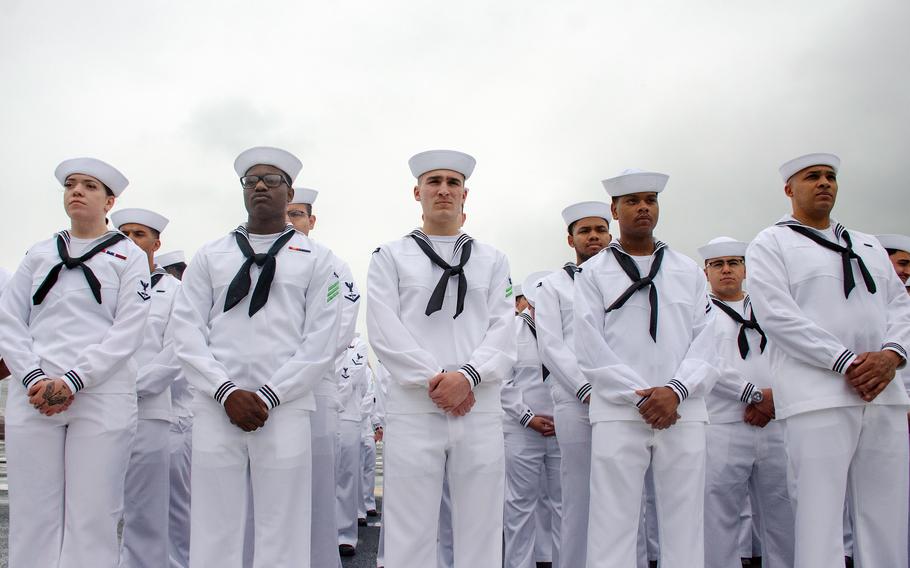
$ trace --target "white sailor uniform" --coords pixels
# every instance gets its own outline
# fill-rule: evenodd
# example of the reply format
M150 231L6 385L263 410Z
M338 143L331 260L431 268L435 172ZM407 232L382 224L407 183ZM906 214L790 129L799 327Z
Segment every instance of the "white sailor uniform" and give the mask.
M172 419L169 437L170 453L169 523L169 568L188 568L189 562L191 483L192 427L193 420L192 409L193 389L186 379L181 367L181 373L171 386Z
M138 399L138 423L126 477L120 567L156 568L169 566L170 435L172 412L170 386L182 372L173 349L173 340L166 331L180 282L159 267L150 275L150 284L145 293L151 297L151 305L142 344L134 356L139 372L136 380Z
M374 377L376 384L375 394L376 396L374 416L374 420L376 427L381 427L385 430L385 406L388 393L388 386L390 378L387 370L381 361L377 361L376 371ZM384 551L385 547L384 543L385 523L384 520L380 525L376 557L377 567L381 567L385 566L384 557ZM384 488L385 476L383 476L382 487L384 497ZM383 518L385 515L385 511L383 507Z
M345 359L347 349L354 338L361 296L348 264L335 255L334 266L339 278L341 313L335 363L314 389L316 408L311 417L311 428L313 455L313 480L312 493L313 521L311 527L312 542L311 561L313 567L340 568L341 562L338 552L338 523L336 519L336 437L339 427L338 413L341 407L338 397L338 370Z
M538 353L535 322L529 312L525 311L515 318L515 331L517 343L517 358L511 377L503 384L501 397L504 411L503 426L505 443L506 477L504 512L504 567L521 568L535 565L538 507L543 494L550 509L550 529L545 535L551 542L552 563L559 565L560 497L560 453L556 436L545 437L527 426L536 415L553 416L553 402L550 388L544 381L544 371Z
M575 278L580 269L570 262L542 280L536 291L535 318L537 328L540 359L550 372L549 382L554 402L554 418L561 456L560 466L561 504L560 558L564 566L585 566L590 494L591 426L588 415L589 407L583 401L590 395L591 386L578 367L573 338L573 302Z
M310 558L311 470L310 414L315 407L313 388L333 366L339 321L339 283L333 269L331 251L288 226L281 235L250 235L244 226L200 248L187 270L172 316L176 349L188 380L195 388L192 450L191 567L216 566L241 567L248 492L251 488L254 507L254 568L296 566ZM254 390L270 410L267 423L255 432L245 432L231 423L222 406L234 389ZM266 255L261 268L253 255Z
M375 488L376 451L375 430L379 425L375 415L375 380L372 371L368 366L367 371L367 389L362 399L360 408L362 417L361 424L361 439L360 443L361 457L361 498L358 503L358 518L365 518L368 511L376 511L376 504L374 492Z
M339 371L338 396L341 406L336 437L335 486L337 535L336 555L338 545L348 545L356 547L358 540L358 526L357 522L358 506L361 496L361 467L360 456L361 422L362 418L360 406L367 387L368 373L366 344L358 336L348 351L348 355Z
M773 568L793 566L794 517L787 484L787 457L782 423L774 419L761 429L744 422L744 413L753 391L771 386L770 352L766 347L767 341L758 321L754 329L734 319L734 315L747 322L753 319L751 303L747 295L742 301L726 301L711 297L716 309L715 330L719 379L706 399L710 423L706 427L705 552L705 568L727 568L739 562L742 554L741 545L744 539L752 557L752 530L743 531L744 504L748 504L750 494L755 505L752 518L762 543L763 566Z
M386 566L399 568L431 566L437 562L436 537L443 480L447 476L453 504L454 562L456 568L500 567L504 465L500 394L500 382L509 375L515 359L514 311L508 262L501 252L462 233L451 237L428 236L419 230L375 250L369 270L367 321L371 346L390 373L384 443L384 530ZM427 381L444 370L461 372L471 383L476 402L469 414L459 418L444 414L428 396ZM448 284L438 305L428 303L445 270L429 259L416 240L429 247L453 267L465 258L463 251L472 251L460 275L442 280Z
M591 399L592 449L590 528L588 534L587 567L635 567L645 473L650 464L653 473L660 540L660 565L664 568L700 568L704 565L703 536L705 425L707 414L703 397L715 382L713 320L705 275L693 261L656 240L652 256L629 256L616 240L587 262L576 277L574 335L580 369L593 387ZM671 388L681 401L677 412L682 418L666 430L655 430L640 417L638 406L645 401L634 391L665 386ZM640 281L628 273L637 268Z
M132 356L142 341L150 303L145 291L149 284L148 257L119 231L110 231L95 239L76 239L66 231L35 245L29 251L0 299L0 351L12 375L6 412L6 446L10 492L9 566L13 568L56 567L63 568L116 567L119 554L117 527L122 512L125 477L131 443L136 427L136 366ZM76 397L68 410L47 418L28 403L27 389L46 377L63 377ZM61 250L82 265L61 269ZM50 290L45 287L53 270L60 270ZM96 251L89 259L79 258Z
M849 485L854 515L854 556L858 566L907 567L908 510L908 456L906 414L908 396L899 380L892 381L874 401L865 404L843 377L859 353L889 349L905 358L910 339L910 299L879 242L870 235L849 231L832 219L830 228L821 231L802 225L789 215L757 236L747 251L749 289L756 314L769 339L776 417L785 421L792 495L795 507L795 567L832 566L843 561L843 506Z

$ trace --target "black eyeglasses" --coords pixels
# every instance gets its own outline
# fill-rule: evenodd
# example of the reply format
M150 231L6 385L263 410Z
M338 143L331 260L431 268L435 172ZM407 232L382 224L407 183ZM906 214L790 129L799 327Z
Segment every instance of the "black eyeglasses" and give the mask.
M278 187L283 183L287 183L290 187L291 182L284 176L280 174L267 174L262 176L252 175L243 176L240 179L241 184L244 189L254 189L260 180L264 183L267 188L272 189Z
M717 260L707 263L707 266L715 270L722 270L725 265L733 269L739 268L745 264L743 260L733 258L735 259L721 260Z

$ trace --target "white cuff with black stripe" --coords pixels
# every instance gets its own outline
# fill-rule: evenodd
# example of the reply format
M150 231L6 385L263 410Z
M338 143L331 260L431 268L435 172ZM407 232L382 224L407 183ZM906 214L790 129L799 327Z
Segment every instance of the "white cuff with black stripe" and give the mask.
M846 349L840 353L836 359L832 367L833 371L840 374L845 374L850 365L856 357L855 353L849 349Z
M25 375L21 381L23 385L27 390L30 386L41 380L50 379L41 368L36 368Z
M576 398L583 403L585 399L589 396L592 390L592 386L590 383L586 382L579 388L576 394Z
M464 364L458 371L462 373L468 380L471 386L472 390L481 383L481 376L474 367L470 364Z
M216 390L213 397L218 403L224 405L227 398L230 394L236 390L239 390L237 386L231 381L225 381Z
M530 422L536 415L530 409L526 409L526 411L523 415L519 421L523 427L527 428Z
M897 368L901 369L905 367L907 362L907 353L905 349L900 344L893 342L887 342L882 345L882 350L888 350L893 351L902 357L902 361Z
M750 382L746 382L741 395L740 399L744 404L749 404L752 396L756 389L756 386Z
M64 374L62 378L66 383L69 387L72 393L75 394L85 388L85 385L83 380L75 369L73 369Z
M280 404L280 399L272 388L266 384L256 391L256 393L266 404L269 410L270 410L276 407Z
M670 388L678 397L680 404L689 396L689 392L686 386L679 380L674 378L669 381L665 386Z

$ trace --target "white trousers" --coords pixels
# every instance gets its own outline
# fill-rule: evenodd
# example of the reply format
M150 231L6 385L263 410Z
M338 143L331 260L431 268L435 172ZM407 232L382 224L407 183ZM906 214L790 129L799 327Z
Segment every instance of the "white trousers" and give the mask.
M643 518L640 524L639 547L639 566L647 566L650 560L655 562L659 559L660 553L660 549L658 539L658 530L653 473L651 468L648 468L645 479L644 499L643 510L642 514Z
M378 538L376 561L377 568L385 568L385 543L385 508L383 505L383 518L380 524L380 528ZM384 483L385 476L383 476L382 487L382 494L384 499L385 491L385 481Z
M189 568L191 468L192 434L192 417L184 417L170 425L170 479L169 502L169 556L170 568Z
M346 544L356 547L358 539L358 527L357 522L358 504L361 499L360 434L361 427L360 422L339 419L336 440L335 469L335 482L337 539L336 548L337 554L337 545Z
M444 478L440 505L439 518L437 541L437 568L454 568L454 538L453 533L451 497L448 484L448 480Z
M857 568L907 568L908 508L908 457L906 408L898 406L865 405L815 411L788 417L785 422L788 449L790 484L796 517L795 550L795 568L813 568L833 566L843 562L844 552L843 527L843 506L849 485L854 522L854 560Z
M371 436L364 436L361 433L361 443L360 447L361 451L361 493L362 497L359 502L358 513L358 518L365 518L367 511L376 510L376 505L374 493L375 487L376 453L375 439Z
M6 411L6 449L8 469L10 522L9 539L9 568L115 568L119 560L118 525L123 511L124 483L137 417L135 394L95 394L79 393L69 409L52 417L43 416L28 403L25 390L19 385L11 384Z
M787 484L787 455L782 422L772 422L762 429L742 422L706 425L705 552L705 568L730 568L739 565L744 543L752 557L752 526L744 533L743 515L752 495L755 513L752 517L759 534L763 549L763 565L767 568L789 568L793 566L794 528L794 515Z
M311 434L313 455L312 462L312 511L311 534L311 565L315 568L342 568L338 548L338 532L336 518L335 446L338 427L338 404L335 397L315 394L316 410L312 416Z
M443 480L447 476L451 497L455 568L500 568L502 559L502 508L504 489L504 465L501 415L497 413L472 413L461 418L439 414L388 414L385 431L384 450L384 512L385 564L390 568L427 568L437 563L437 535Z
M655 430L642 421L612 421L597 423L593 425L590 524L587 557L587 568L628 568L637 564L637 546L646 471L650 465L653 473L660 548L659 565L663 568L704 568L703 516L705 473L705 446L704 423L681 422L665 430Z
M562 510L559 551L561 564L566 568L585 567L589 515L592 430L588 415L588 406L574 400L563 402L559 401L555 403L554 415L555 427L561 453L560 472Z
M534 516L536 527L534 545L534 558L536 562L553 562L554 550L558 550L559 541L558 532L554 539L551 511L553 507L548 494L548 483L546 467L542 465L539 477L540 481L538 501ZM557 483L559 479L559 471L557 467L556 474ZM561 500L560 498L559 511L561 517Z
M560 449L555 436L546 438L530 428L509 425L504 428L506 477L504 511L504 568L526 568L535 565L535 544L537 536L537 517L538 507L542 500L542 480L545 484L547 501L552 508L550 512L551 530L545 537L553 542L551 549L553 556L558 559L558 549L561 512L560 485Z
M169 520L170 462L170 423L164 420L139 418L126 476L120 563L120 568L158 568L167 567L169 563L169 540L168 536Z
M270 411L265 427L248 433L231 424L221 405L197 394L194 406L192 469L192 490L190 568L240 568L243 562L244 531L247 518L248 491L252 491L254 534L254 568L296 568L309 565L310 550L311 480L310 412L292 407L280 406Z

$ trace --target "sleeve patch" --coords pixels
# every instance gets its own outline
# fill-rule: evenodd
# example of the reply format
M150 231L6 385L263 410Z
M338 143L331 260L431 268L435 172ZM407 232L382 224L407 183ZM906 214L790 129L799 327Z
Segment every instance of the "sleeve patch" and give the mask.
M326 302L330 303L336 299L340 293L340 289L339 282L335 280L329 287L327 293L327 297Z

